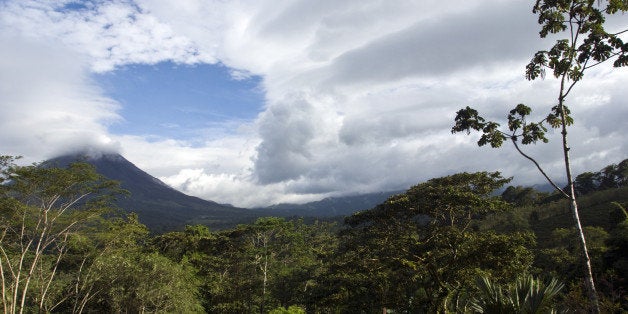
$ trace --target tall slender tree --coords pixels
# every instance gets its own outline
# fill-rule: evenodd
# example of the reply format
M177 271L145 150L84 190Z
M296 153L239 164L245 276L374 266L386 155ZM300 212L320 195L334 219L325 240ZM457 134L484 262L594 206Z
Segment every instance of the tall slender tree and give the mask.
M586 71L608 61L613 63L614 67L628 66L628 44L622 41L621 35L628 32L628 24L617 30L607 30L605 21L608 16L628 11L628 0L537 0L532 12L538 15L538 22L541 26L540 37L544 38L551 34L564 34L566 38L559 39L549 50L538 51L526 68L526 79L531 80L545 77L546 70L551 70L560 83L556 103L545 118L539 122L530 122L526 119L532 112L531 108L523 104L519 104L508 113L507 120L508 130L500 130L500 123L484 120L475 109L467 107L458 111L452 133L475 130L483 133L478 142L479 147L488 144L494 147L500 147L505 141L510 140L521 155L533 162L544 177L564 198L569 199L574 220L583 254L582 258L586 273L586 284L589 298L594 307L593 312L599 312L598 301L585 239L580 222L571 166L570 149L568 142L568 127L574 123L566 104L567 98L576 86L583 78ZM533 144L538 141L549 142L545 135L548 125L561 131L566 179L568 183L567 189L560 188L549 176L535 159L523 152L519 144Z
M69 239L89 221L97 217L107 209L102 207L108 195L102 193L117 190L117 183L106 179L97 173L89 164L79 163L72 164L66 169L38 166L21 167L13 164L14 158L0 155L0 278L3 309L5 313L20 313L33 311L46 312L50 310L47 306L51 287L58 272L58 266L67 252Z

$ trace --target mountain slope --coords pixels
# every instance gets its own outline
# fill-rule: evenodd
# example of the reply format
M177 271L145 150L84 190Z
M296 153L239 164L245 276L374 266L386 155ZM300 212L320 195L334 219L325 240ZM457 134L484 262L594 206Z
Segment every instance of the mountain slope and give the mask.
M122 188L127 190L132 194L128 197L119 197L115 204L126 212L133 212L137 213L141 222L149 227L151 231L159 233L174 230L181 229L186 225L203 224L215 229L231 228L240 223L247 223L264 216L301 217L335 217L349 215L357 211L370 209L383 202L389 197L402 191L372 193L341 197L333 197L314 202L302 204L279 204L263 208L249 209L239 208L210 201L187 195L172 188L142 170L118 154L100 154L96 156L84 154L74 154L59 157L48 160L44 164L64 167L73 162L84 161L94 166L99 173L110 179L120 182Z
M121 187L131 192L131 197L121 197L116 201L116 205L128 212L133 212L137 213L141 222L149 227L154 232L162 232L181 228L188 224L203 223L211 227L220 229L233 226L237 224L251 221L260 214L250 210L220 204L184 194L172 188L138 168L119 154L105 154L95 157L91 157L79 154L58 157L45 162L45 164L64 166L76 161L84 161L93 165L99 173L110 179L121 181Z
M331 197L318 201L301 204L279 204L263 208L258 208L254 210L261 211L267 215L278 216L294 216L319 217L346 216L358 211L371 209L387 200L391 196L405 191L391 191L389 192L380 192L338 197Z

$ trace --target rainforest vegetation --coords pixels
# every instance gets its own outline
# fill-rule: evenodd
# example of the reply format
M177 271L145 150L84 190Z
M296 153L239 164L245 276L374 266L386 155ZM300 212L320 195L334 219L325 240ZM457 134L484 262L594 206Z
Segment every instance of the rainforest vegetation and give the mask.
M498 147L511 141L517 151L532 162L557 192L548 194L529 187L509 186L510 179L497 172L459 173L423 182L369 210L358 212L337 222L265 217L224 230L212 230L200 224L178 231L155 235L138 221L137 216L112 207L112 200L125 192L115 182L101 176L87 163L75 163L66 168L34 165L17 167L14 156L0 156L0 293L4 313L80 312L265 313L610 313L628 313L628 213L628 159L596 171L573 176L567 130L575 122L567 105L571 91L590 69L611 60L614 67L628 66L628 45L621 39L628 30L605 30L606 17L628 11L626 0L536 0L533 10L541 27L541 38L566 35L549 49L536 52L524 73L529 80L544 78L547 70L560 82L555 101L536 123L530 107L520 103L507 114L507 127L485 119L469 106L458 111L452 132L480 132L479 145ZM560 130L567 186L561 188L521 146L546 141L548 127Z
M358 212L339 222L318 221L306 224L303 220L268 217L224 230L210 230L203 225L187 226L184 230L154 235L133 216L111 207L111 200L125 192L84 163L75 163L66 168L15 165L13 156L0 158L0 267L3 310L8 313L54 312L305 313L432 313L439 312L480 313L521 313L557 311L587 311L591 304L583 294L585 270L581 266L577 235L571 224L568 200L527 187L507 186L510 180L495 172L460 173L423 182L369 210ZM628 203L628 159L598 171L582 173L575 179L602 312L608 313L628 311L627 287L628 261L628 218L625 208Z

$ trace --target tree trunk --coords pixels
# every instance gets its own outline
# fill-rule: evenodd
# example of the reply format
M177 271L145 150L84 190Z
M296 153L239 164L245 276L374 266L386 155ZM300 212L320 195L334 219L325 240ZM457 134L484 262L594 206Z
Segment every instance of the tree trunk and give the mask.
M580 243L582 250L582 258L584 262L585 270L585 282L588 296L592 303L594 313L600 313L599 302L595 286L593 279L591 263L586 244L585 238L582 227L580 223L576 199L572 196L571 203L571 207L573 216L576 223L577 230L579 237Z
M580 221L571 168L569 151L570 151L567 140L567 126L565 113L564 96L559 97L559 103L561 114L562 137L565 166L569 190L570 205L574 221L579 237L582 254L582 258L585 269L585 282L587 290L588 299L592 302L593 309L593 313L600 313L599 302L592 273L591 263L586 244L585 236ZM563 89L563 85L561 83L561 90Z

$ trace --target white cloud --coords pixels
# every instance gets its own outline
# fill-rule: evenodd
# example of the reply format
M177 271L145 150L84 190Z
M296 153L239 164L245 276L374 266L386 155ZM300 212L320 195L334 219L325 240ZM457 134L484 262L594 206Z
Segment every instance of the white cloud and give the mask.
M65 6L77 3L70 1L48 1L26 0L1 3L2 12L0 18L4 26L25 37L43 41L58 41L88 56L93 71L101 72L113 70L117 66L135 63L143 63L152 64L168 60L186 64L202 62L215 63L216 59L202 52L186 37L175 34L169 26L143 10L132 2L123 0L87 2L85 8L73 10Z
M106 150L116 150L116 145L107 134L106 125L121 118L116 114L117 103L102 96L99 88L89 78L86 65L83 58L70 50L40 42L35 42L12 36L0 36L0 103L0 147L4 148L3 154L24 155L29 162L63 153L87 145L99 147Z
M467 105L476 106L487 118L502 120L509 109L522 102L534 108L540 119L557 98L555 80L527 82L524 78L524 66L535 51L552 45L551 39L539 40L536 17L530 13L530 1L491 0L481 1L273 1L220 1L180 0L94 1L82 10L61 9L64 3L28 0L4 2L0 16L0 28L16 35L3 41L0 80L2 112L12 119L2 118L2 131L29 128L32 132L11 132L1 140L4 146L26 155L52 151L47 146L65 147L66 142L87 142L95 138L108 147L118 147L132 162L175 187L193 195L244 207L290 201L303 201L344 193L399 189L429 178L460 171L499 170L525 184L542 182L532 165L509 146L498 150L476 147L473 136L451 135L449 131L456 110ZM89 79L89 71L108 71L130 63L155 63L163 61L186 63L221 63L229 67L235 80L255 75L261 76L266 102L258 119L229 125L230 131L183 141L151 136L111 136L105 127L117 119L115 102L104 97ZM626 69L610 70L602 67L589 74L569 99L577 123L571 130L574 171L594 170L627 157L628 125L622 120L626 115ZM537 158L562 182L562 158L555 132L551 144L526 147L526 151ZM22 81L16 90L10 84Z

